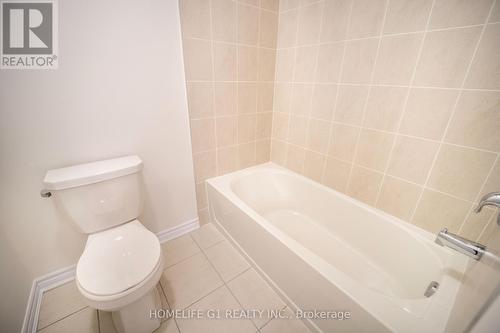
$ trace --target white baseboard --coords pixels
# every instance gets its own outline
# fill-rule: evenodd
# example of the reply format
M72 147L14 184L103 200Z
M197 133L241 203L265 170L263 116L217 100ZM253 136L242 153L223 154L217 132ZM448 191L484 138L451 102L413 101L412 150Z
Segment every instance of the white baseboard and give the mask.
M43 293L75 279L76 265L75 264L34 279L31 289L28 301L21 333L36 333L39 314ZM160 242L163 243L169 240L179 237L200 227L198 218L195 218L172 228L160 231L156 234Z

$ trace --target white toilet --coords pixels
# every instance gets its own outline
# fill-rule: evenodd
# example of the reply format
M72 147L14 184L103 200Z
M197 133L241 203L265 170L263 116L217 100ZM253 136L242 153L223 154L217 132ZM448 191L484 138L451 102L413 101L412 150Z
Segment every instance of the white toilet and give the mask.
M44 179L45 193L50 193L57 206L76 226L79 231L89 235L83 253L78 262L76 272L76 282L79 290L90 307L106 311L112 311L112 316L115 327L119 333L134 333L151 332L160 326L160 319L150 318L150 310L161 309L161 299L156 287L163 270L163 258L158 238L143 226L137 218L142 210L141 178L142 162L138 156L127 156L119 158L72 166L48 171Z

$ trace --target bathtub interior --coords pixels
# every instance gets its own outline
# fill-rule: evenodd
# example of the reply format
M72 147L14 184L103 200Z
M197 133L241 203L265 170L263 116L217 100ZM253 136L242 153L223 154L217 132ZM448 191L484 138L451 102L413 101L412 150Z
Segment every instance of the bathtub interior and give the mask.
M323 188L312 182L307 182L287 172L276 170L255 171L236 177L231 181L231 189L240 199L257 213L293 239L304 246L363 286L386 296L407 299L425 299L424 293L431 281L441 282L444 274L449 274L443 262L430 247L432 244L387 221L387 216L375 214L372 210L342 195L333 192L326 196Z

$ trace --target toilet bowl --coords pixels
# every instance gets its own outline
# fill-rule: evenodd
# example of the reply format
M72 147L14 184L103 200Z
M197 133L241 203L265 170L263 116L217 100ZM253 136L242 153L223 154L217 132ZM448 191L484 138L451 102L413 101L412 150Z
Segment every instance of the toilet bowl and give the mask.
M149 317L150 310L161 308L161 301L155 287L160 279L163 269L163 258L158 238L136 219L123 225L90 235L86 244L85 249L78 262L76 270L76 284L86 303L93 308L105 311L112 311L113 320L118 332L136 332L140 331L149 332L159 327L160 322ZM134 325L133 330L126 322Z
M163 269L163 256L158 238L142 224L137 218L142 210L142 187L139 175L142 168L142 161L136 156L128 156L119 158L67 167L48 171L44 179L45 193L50 192L56 206L79 231L88 235L86 245L76 267L76 284L86 303L93 308L111 312L114 325L118 333L149 333L160 327L160 319L151 316L151 312L161 308L161 299L156 286L160 279Z

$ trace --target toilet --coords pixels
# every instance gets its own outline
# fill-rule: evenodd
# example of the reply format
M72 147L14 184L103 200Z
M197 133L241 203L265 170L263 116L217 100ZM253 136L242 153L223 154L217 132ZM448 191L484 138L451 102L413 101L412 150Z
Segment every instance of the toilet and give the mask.
M77 230L88 235L85 248L78 262L76 270L76 284L86 303L92 308L112 312L112 317L116 330L120 333L141 333L152 332L160 326L160 319L150 317L150 312L161 308L161 299L156 287L163 271L163 256L158 238L137 219L142 210L142 192L141 179L142 161L137 155L118 158L77 165L48 171L44 179L44 194L52 198L58 210L72 222Z

